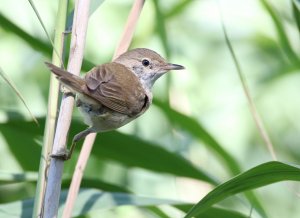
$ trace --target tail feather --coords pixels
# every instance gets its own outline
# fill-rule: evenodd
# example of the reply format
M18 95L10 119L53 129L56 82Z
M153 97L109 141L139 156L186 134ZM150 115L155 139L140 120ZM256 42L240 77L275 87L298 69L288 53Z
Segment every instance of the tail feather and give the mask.
M72 91L82 93L84 89L85 83L84 79L60 68L48 62L45 62L46 65L50 70L52 72L56 75L60 82L62 83L68 88Z

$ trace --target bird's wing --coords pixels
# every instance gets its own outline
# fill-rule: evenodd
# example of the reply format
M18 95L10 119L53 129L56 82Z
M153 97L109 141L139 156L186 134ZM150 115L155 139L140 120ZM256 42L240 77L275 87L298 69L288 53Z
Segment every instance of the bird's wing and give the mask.
M82 78L71 73L63 69L56 66L51 63L45 62L45 63L50 70L54 73L61 83L62 83L67 87L73 92L77 92L82 93L85 86L85 82Z
M116 63L111 63L107 64L104 64L96 67L87 73L85 78L87 90L86 89L86 94L92 98L97 100L107 107L111 109L120 113L130 115L128 116L133 116L141 112L142 110L147 104L148 99L144 89L143 88L137 77L124 66L120 64Z

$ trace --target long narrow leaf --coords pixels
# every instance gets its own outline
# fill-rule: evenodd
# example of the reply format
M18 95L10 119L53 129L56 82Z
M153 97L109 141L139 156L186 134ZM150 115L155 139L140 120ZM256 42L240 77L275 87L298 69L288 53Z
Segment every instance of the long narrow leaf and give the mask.
M17 173L12 173L4 171L0 171L0 184L12 184L22 182L33 182L37 181L38 174L35 172Z
M39 125L38 121L37 120L29 108L24 98L20 92L14 84L8 77L4 72L0 66L0 75L4 80L13 90L22 102L25 107L32 118L37 125Z
M175 206L181 210L186 211L191 205L187 204L177 201L167 199L163 199L147 197L143 197L131 194L126 193L108 192L103 192L96 189L81 189L75 204L74 210L72 216L78 216L85 215L92 212L96 212L101 215L101 211L103 211L116 208L120 206L132 206L145 207L151 210L151 208L158 214L163 214L153 206L168 205ZM19 201L0 205L0 217L12 218L21 217L31 217L33 203L33 199L26 199L28 200ZM231 210L227 210L220 208L213 207L203 213L201 217L210 218L246 218L246 216L240 213ZM67 195L67 191L63 191L61 195L60 203L60 207L59 214L61 213ZM163 213L164 217L169 217L164 213ZM195 216L198 218L201 216Z
M231 173L233 176L241 172L240 168L236 160L224 149L222 147L205 129L201 124L194 119L174 110L164 103L154 98L154 104L163 110L170 121L174 124L183 129L199 140L204 142L208 147L210 149L214 151L225 164L225 166ZM245 194L247 198L259 213L263 216L265 216L265 212L260 202L256 196L251 191Z
M3 136L4 140L6 141L9 146L10 151L19 163L21 167L22 167L24 171L37 171L39 165L39 161L41 148L38 143L38 139L42 137L43 133L43 129L31 124L34 122L27 122L19 118L15 118L12 122L11 118L9 123L0 123L0 131ZM38 119L40 126L44 126L45 119L42 120ZM15 136L17 132L17 137Z
M17 173L13 173L5 171L0 171L0 183L1 185L6 184L13 184L23 182L36 182L38 178L38 173L34 172ZM95 188L110 192L121 192L128 193L131 192L127 189L123 187L113 184L108 183L96 178L84 178L82 182L81 187L86 188ZM63 179L62 186L64 188L68 188L71 181L71 177L66 177L65 175Z
M250 93L249 89L245 76L244 76L238 60L235 54L233 47L229 38L227 32L223 18L222 14L220 9L221 16L221 20L222 28L226 44L232 57L238 75L243 88L244 93L248 102L250 111L253 118L255 122L257 129L259 132L273 159L273 160L277 160L276 154L272 143L268 133L267 132L263 122L257 110L254 102Z
M292 6L293 14L295 19L295 23L296 22L299 34L300 34L300 1L296 0L292 0Z
M140 139L133 136L124 134L114 131L105 133L99 134L92 152L92 154L99 158L108 159L116 161L130 167L139 167L158 172L169 173L178 176L194 178L216 185L218 181L206 172L194 166L187 160L174 153L168 151L155 144ZM9 148L24 170L35 171L38 165L38 158L40 153L40 149L37 145L35 139L43 134L41 129L32 127L32 122L27 122L20 119L16 119L0 125L0 130L3 134L4 138L10 146ZM73 136L81 130L85 128L85 126L79 122L73 121L70 136ZM22 144L20 144L19 138L15 138L15 131L19 131L19 135L22 139ZM45 121L44 119L38 119L42 126ZM31 155L24 155L28 150L29 148L31 152Z
M19 27L8 19L2 14L0 12L0 24L3 29L9 32L15 33L14 34L14 35L19 37L22 39L32 47L32 48L42 52L49 55L50 57L51 53L51 46L41 40L37 38L32 36Z
M0 13L0 26L5 30L12 33L26 42L29 46L38 51L50 57L52 54L52 49L51 45L45 42L40 39L29 34L22 29L4 16L4 15ZM95 66L95 64L90 62L90 61L84 59L83 62L82 66L82 70L87 71L91 69L91 68Z
M217 207L211 207L202 213L202 214L195 216L195 218L204 218L202 217L209 218L249 218L249 217L239 212L231 210L221 208ZM175 205L175 207L185 212L188 212L191 207L191 205L187 204L185 205Z
M210 192L195 205L187 214L184 218L190 218L201 214L215 204L226 198L238 193L264 186L281 181L293 180L294 181L300 181L300 167L286 164L281 162L271 161L273 162L268 162L255 167L243 173L224 183L220 185Z
M110 183L108 183L97 178L88 178L84 177L81 183L81 188L92 188L97 189L108 192L116 192L131 193L131 191L126 188L125 187ZM68 178L63 178L62 184L62 188L68 189L70 186L71 180L72 178L70 177Z
M194 166L189 162L178 155L170 152L150 142L147 142L135 137L119 133L120 132L107 132L109 133L100 134L96 140L95 145L93 149L93 155L103 158L108 158L119 162L132 167L141 167L150 170L158 172L170 173L174 175L193 178L208 182L216 185L216 180L203 171L202 171Z
M278 16L275 11L272 7L268 2L267 0L262 0L260 1L266 10L269 14L273 22L279 38L281 46L287 56L292 64L299 66L300 62L299 58L292 48L283 25L280 18Z
M219 158L223 160L227 169L234 175L238 174L241 171L239 166L237 162L232 155L231 155L218 143L216 139L214 139L202 125L194 119L174 110L165 103L156 99L154 99L154 104L160 108L165 112L165 114L170 121L171 122L177 126L183 129L199 140L204 142L208 147L208 148L212 150L217 154L218 154Z
M99 213L106 210L115 208L121 206L127 205L136 206L155 206L165 204L181 204L181 202L172 200L146 197L143 197L125 193L102 192L96 189L81 189L81 190L77 198L72 216L77 216L87 214L91 212L96 211ZM20 201L0 205L0 217L10 218L23 217L31 217L32 213L33 205L33 199L26 200ZM67 191L63 191L61 194L60 201L59 213L58 217L60 218L63 207L63 203L66 201Z
M186 210L190 205L179 202L172 200L144 197L124 193L102 192L98 190L94 189L82 189L80 192L76 202L76 206L73 212L73 216L78 216L85 215L92 212L97 212L99 215L103 211L110 209L114 209L120 206L132 206L145 207L150 210L166 218L169 217L164 213L154 206L167 205L174 206L182 210ZM33 203L33 199L26 199L28 200L19 201L0 205L0 216L6 218L31 217L32 207ZM232 210L227 210L220 208L213 207L208 210L204 212L201 216L196 216L196 218L203 218L201 217L210 218L246 218L247 216ZM61 198L60 202L64 202L68 191L62 191ZM63 206L62 203L60 206L60 212Z

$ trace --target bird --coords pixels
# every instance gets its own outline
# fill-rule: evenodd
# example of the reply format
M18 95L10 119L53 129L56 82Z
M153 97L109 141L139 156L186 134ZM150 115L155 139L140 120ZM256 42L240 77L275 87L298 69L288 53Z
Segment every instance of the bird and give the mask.
M152 102L153 97L152 88L156 80L170 70L179 70L186 69L181 65L169 63L155 51L145 48L137 48L128 51L122 54L111 62L96 66L86 73L84 78L75 75L50 63L45 62L50 71L55 74L60 83L76 96L75 102L84 119L84 123L90 126L74 136L70 150L51 155L51 157L66 160L70 159L76 144L80 140L84 138L89 134L114 130L125 125L143 114L148 109Z

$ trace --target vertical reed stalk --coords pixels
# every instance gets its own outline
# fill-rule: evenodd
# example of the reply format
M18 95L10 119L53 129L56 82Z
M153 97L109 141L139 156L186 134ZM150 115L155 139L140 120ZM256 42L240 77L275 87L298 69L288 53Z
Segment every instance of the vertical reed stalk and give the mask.
M71 43L69 61L67 70L75 75L79 75L83 58L83 54L84 50L86 35L89 14L89 10L90 0L76 0L75 7L71 39ZM43 217L50 218L57 217L57 213L58 209L60 192L64 161L57 159L51 159L49 169L46 191L44 199L44 204ZM72 96L63 95L61 103L59 115L56 128L53 146L52 151L55 154L62 151L65 151L66 140L71 121L72 111L73 111L74 99Z
M45 189L47 184L46 175L46 171L48 163L48 157L52 149L56 119L58 101L59 89L59 84L57 80L52 73L50 76L50 82L48 102L48 108L46 117L46 121L44 135L44 139L41 156L39 168L39 173L36 190L34 206L33 213L33 217L38 217L42 214L43 202L43 197L45 193ZM53 50L52 63L56 65L60 65L63 51L63 39L62 34L65 29L67 13L68 0L60 0L59 2L58 9L54 39L54 48L57 50ZM59 51L58 55L56 51Z

